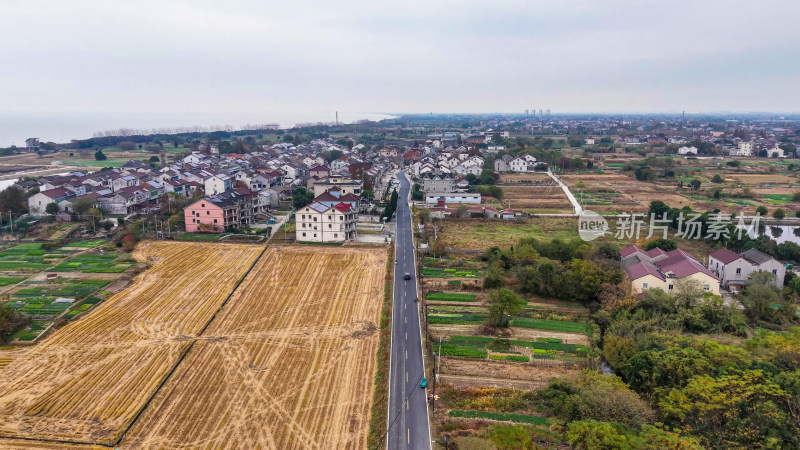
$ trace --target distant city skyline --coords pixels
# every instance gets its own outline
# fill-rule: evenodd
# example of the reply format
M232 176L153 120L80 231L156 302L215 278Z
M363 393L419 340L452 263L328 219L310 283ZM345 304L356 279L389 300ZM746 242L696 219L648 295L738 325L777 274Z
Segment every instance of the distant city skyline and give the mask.
M309 112L362 111L394 113L450 113L523 112L526 108L551 109L553 113L764 112L791 113L800 111L800 84L796 80L800 62L800 36L794 23L800 15L800 4L790 1L732 2L579 1L575 2L513 1L490 3L475 1L426 2L419 0L399 2L282 2L187 0L124 3L93 0L19 2L0 0L4 14L0 18L0 58L7 70L0 72L0 111L42 113L65 112L161 112L305 114Z

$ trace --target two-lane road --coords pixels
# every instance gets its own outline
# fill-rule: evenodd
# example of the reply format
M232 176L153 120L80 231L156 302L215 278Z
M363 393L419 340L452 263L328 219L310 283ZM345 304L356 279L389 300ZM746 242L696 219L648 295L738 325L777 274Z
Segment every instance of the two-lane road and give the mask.
M420 388L420 380L425 376L418 305L415 301L417 294L417 278L412 230L411 212L408 204L410 188L410 183L405 174L401 173L397 175L400 181L396 222L397 229L395 244L395 253L397 261L395 265L393 305L391 356L390 371L389 409L387 449L431 449L431 444L426 401L427 389ZM412 276L410 280L403 279L406 272Z

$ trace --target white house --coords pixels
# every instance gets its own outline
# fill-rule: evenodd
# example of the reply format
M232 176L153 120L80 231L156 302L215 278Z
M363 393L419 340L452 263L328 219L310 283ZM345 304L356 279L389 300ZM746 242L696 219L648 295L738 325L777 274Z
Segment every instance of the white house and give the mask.
M68 198L75 196L75 193L64 188L56 188L54 189L42 191L28 198L28 205L29 213L33 216L40 216L46 214L46 206L50 203L58 203Z
M698 150L696 147L692 146L683 146L678 149L678 154L681 155L693 154L696 155L698 154Z
M528 169L528 162L525 158L521 157L517 157L509 160L509 167L510 171L515 172L526 172Z
M233 185L233 178L225 174L220 173L212 176L204 180L204 191L206 195L215 195L232 189Z
M342 242L356 238L357 211L349 204L341 203L331 206L316 201L296 211L295 217L296 221L296 240L302 242Z
M770 158L785 158L784 150L782 149L777 145L775 145L774 148L768 149L767 152L767 157Z
M723 286L728 287L740 288L744 286L749 276L754 272L768 271L776 276L775 284L779 287L783 286L786 268L784 264L765 254L755 249L751 249L739 254L725 248L721 248L709 254L708 269L720 278Z
M446 192L439 193L433 192L426 194L426 203L431 204L436 204L443 200L445 204L480 204L481 200L481 194L477 193L457 193L453 192L445 193Z

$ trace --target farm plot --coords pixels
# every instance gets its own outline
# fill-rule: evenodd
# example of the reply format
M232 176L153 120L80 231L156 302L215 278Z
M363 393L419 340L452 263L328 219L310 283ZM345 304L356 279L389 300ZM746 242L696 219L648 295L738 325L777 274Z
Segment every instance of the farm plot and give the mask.
M134 255L137 259L150 262L153 268L136 277L132 286L102 303L87 315L69 323L34 347L0 351L0 358L9 360L0 370L0 438L13 436L31 439L52 439L109 444L140 409L180 356L180 352L204 327L260 252L260 247L229 244L212 245L174 242L146 242L139 245Z
M49 270L51 272L73 272L96 273L122 273L133 267L135 263L123 260L119 254L113 253L84 253L76 256L65 261Z
M61 279L54 281L26 281L21 288L12 293L5 305L31 316L36 322L25 329L21 330L11 337L11 340L29 341L35 339L46 326L74 304L111 282L106 280L65 280ZM39 323L46 325L38 328Z
M549 187L527 186L503 186L503 203L507 206L510 202L511 208L524 210L534 213L573 213L572 206L561 188L557 186Z
M121 444L128 448L363 448L367 446L368 414L372 399L378 337L378 323L382 301L386 254L384 250L329 247L280 246L269 249L204 334Z
M5 270L25 272L36 272L41 271L51 266L57 261L66 257L70 252L61 249L57 250L42 250L42 243L28 243L17 245L3 250L0 254L0 270Z

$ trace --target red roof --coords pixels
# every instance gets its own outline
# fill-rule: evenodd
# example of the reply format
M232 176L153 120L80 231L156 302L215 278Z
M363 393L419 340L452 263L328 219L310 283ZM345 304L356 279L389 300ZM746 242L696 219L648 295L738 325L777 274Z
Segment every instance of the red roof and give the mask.
M620 250L620 254L623 259L637 252L644 253L644 251L637 246L635 245L631 245L629 246L624 248Z
M350 204L342 203L341 202L337 204L332 207L334 208L344 213L344 212L348 212L352 209Z
M648 275L652 275L662 280L666 280L665 279L664 275L660 272L656 266L651 263L644 261L630 266L625 269L628 275L631 280L635 280L643 277Z
M740 258L740 255L726 248L721 248L708 255L714 258L723 263L723 264L727 264L732 262Z

